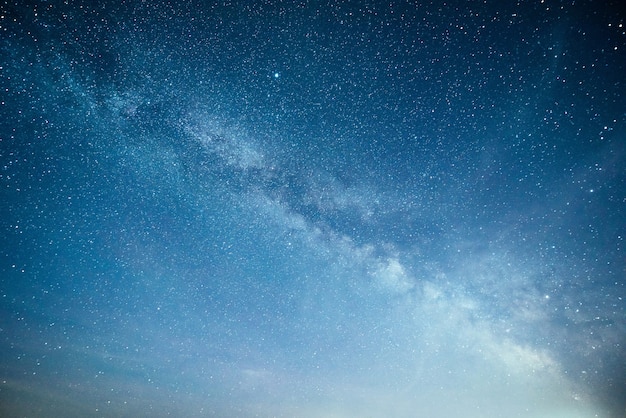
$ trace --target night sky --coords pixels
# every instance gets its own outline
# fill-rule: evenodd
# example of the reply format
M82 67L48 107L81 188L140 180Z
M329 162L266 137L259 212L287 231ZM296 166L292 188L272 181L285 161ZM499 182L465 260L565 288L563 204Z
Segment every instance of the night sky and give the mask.
M217 417L388 418L439 417L624 418L626 405L626 14L620 1L475 1L387 2L136 1L11 1L0 4L0 417Z

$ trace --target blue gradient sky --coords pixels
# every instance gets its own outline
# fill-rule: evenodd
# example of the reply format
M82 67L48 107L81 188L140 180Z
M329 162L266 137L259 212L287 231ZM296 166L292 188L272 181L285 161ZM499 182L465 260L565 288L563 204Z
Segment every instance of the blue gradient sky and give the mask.
M232 3L99 2L1 4L0 81L0 415L40 417L513 417L622 418L626 408L625 236L626 232L625 28L618 2L559 2L549 0L504 4L500 2L373 2L236 2Z

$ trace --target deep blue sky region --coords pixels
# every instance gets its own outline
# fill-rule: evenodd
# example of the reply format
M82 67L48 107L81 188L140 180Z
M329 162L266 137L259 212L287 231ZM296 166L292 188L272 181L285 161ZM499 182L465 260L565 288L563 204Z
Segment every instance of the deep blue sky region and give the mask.
M0 417L439 417L624 418L626 411L626 37L624 6L615 1L255 1L39 1L23 0L0 3Z

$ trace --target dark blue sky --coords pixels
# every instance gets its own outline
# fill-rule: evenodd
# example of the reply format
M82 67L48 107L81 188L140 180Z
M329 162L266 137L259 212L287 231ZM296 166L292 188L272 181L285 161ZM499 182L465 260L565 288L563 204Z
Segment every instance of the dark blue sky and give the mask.
M626 408L625 236L626 232L626 30L619 2L509 2L225 2L213 5L203 2L3 2L0 12L0 415L43 417L199 416L232 417L622 417Z

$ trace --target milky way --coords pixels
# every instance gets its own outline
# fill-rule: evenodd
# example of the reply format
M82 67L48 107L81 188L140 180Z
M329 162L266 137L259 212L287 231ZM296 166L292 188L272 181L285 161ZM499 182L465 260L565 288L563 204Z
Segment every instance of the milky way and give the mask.
M496 2L373 3L189 2L17 2L0 6L0 191L0 415L10 417L539 417L622 418L626 412L626 259L623 247L626 230L626 30L619 2Z

